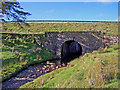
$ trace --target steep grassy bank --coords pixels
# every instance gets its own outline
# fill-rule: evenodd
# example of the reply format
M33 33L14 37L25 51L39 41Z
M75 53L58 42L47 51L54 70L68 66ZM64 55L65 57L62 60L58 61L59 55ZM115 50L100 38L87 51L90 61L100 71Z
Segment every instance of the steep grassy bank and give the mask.
M111 45L109 49L105 50L106 49L102 50L95 51L91 53L87 53L82 57L76 59L71 62L70 62L68 67L64 67L41 76L33 81L31 82L29 82L19 88L118 88L118 78L120 78L118 74L118 46L116 45Z
M2 52L1 51L2 55L2 81L3 81L10 78L12 76L16 74L24 68L28 67L29 65L41 62L49 59L53 59L57 58L56 56L52 54L49 50L41 46L39 46L35 43L34 42L34 38L38 36L39 36L41 42L41 44L43 40L44 42L43 36L44 34L35 35L31 34L4 34L6 33L2 34L2 48L1 46Z
M17 24L13 23L3 23L2 26L3 24L3 28L2 32L6 32L21 33L39 33L47 31L76 31L91 30L99 30L103 31L108 34L113 35L118 35L118 23L108 23L110 22L106 23L100 23L102 22L96 23L74 23L76 22L72 23L74 22L60 23L54 23L56 22L52 23L47 23L48 22L44 23L27 23L30 25L27 25L23 23L19 24L23 27L21 27Z

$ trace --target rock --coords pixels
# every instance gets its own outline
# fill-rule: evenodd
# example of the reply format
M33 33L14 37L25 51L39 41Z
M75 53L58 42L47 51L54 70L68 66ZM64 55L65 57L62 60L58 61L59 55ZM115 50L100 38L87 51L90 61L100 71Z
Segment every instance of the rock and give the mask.
M57 69L60 67L56 66L56 70Z
M62 65L58 65L59 69L61 66Z
M34 74L30 74L27 76L32 76Z
M47 64L50 64L50 61L47 61Z
M36 74L34 74L33 77L36 78Z
M39 70L38 68L37 72L41 71Z
M42 73L46 72L45 71L45 68L42 68Z
M48 67L44 65L43 67L46 68Z
M47 72L46 70L45 73Z
M48 68L51 66L47 65Z
M69 67L68 63L67 66L68 67Z
M52 68L49 68L49 71L52 71Z
M34 72L32 70L28 70L30 72Z
M52 68L56 66L55 65L51 65Z
M49 65L55 65L55 63L49 63Z
M46 71L47 73L51 71L50 70L49 67Z
M45 69L43 66L42 70L44 71Z
M41 75L43 72L44 71L40 71Z
M55 67L53 67L52 70L55 70Z
M63 62L62 66L65 67L66 66Z

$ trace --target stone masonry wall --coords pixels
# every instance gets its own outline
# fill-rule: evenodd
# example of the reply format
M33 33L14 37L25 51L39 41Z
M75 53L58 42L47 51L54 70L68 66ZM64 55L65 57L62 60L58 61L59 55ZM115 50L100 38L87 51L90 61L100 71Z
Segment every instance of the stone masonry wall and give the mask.
M81 45L82 49L82 55L83 55L87 52L93 52L91 51L96 50L101 47L104 47L103 41L102 41L104 33L100 31L61 31L57 32L46 32L45 34L46 36L44 46L49 49L56 55L60 58L61 58L61 48L64 42L65 43L66 41L73 40L77 42Z

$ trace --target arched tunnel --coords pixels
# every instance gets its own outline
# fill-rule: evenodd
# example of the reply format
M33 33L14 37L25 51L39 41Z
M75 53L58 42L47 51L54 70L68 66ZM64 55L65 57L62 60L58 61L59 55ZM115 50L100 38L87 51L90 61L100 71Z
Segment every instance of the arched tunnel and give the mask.
M77 42L73 40L68 40L70 41L65 41L67 42L63 43L61 50L61 62L64 63L62 62L66 63L82 55L82 49L81 45Z

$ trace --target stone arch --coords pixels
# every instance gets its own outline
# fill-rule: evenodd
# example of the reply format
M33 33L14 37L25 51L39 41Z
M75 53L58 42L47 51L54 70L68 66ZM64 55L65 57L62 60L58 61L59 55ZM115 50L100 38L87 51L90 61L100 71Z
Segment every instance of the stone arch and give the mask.
M61 46L61 62L68 62L77 57L82 55L82 46L79 44L80 43L74 40L68 40L64 42L63 42ZM66 59L67 59L67 60L66 61Z

